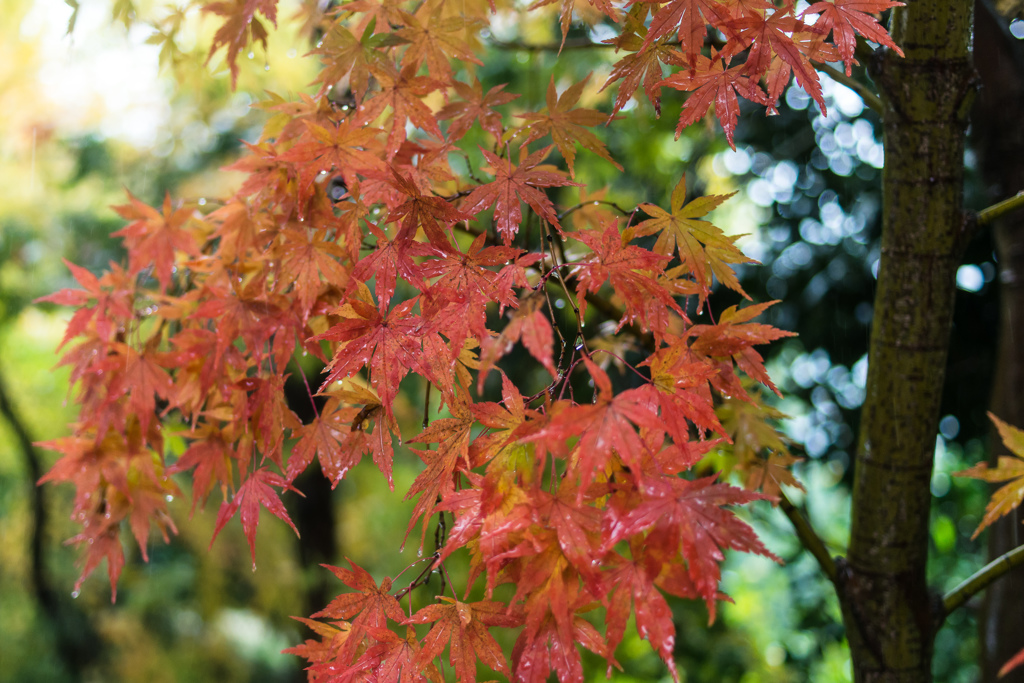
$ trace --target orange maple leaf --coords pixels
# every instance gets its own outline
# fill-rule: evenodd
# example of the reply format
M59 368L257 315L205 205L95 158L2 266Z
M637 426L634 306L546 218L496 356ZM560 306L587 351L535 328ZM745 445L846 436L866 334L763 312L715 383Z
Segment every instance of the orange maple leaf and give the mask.
M996 426L1004 444L1011 452L1013 456L999 456L997 467L991 469L987 463L979 463L969 469L956 473L955 476L969 477L991 482L1009 482L995 492L987 506L985 515L971 538L976 538L981 531L1001 517L1009 513L1019 506L1024 499L1024 431L1002 421L989 411L988 416Z

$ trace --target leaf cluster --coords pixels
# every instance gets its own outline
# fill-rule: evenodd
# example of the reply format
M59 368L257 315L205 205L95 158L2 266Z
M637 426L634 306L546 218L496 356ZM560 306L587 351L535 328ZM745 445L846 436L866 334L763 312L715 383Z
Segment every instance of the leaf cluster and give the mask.
M820 101L811 59L852 61L852 30L889 45L867 13L893 5L885 0L814 5L798 18L792 4L695 2L636 3L624 13L607 2L594 7L623 26L615 44L628 52L608 82L623 81L611 113L577 107L587 80L559 92L552 77L544 111L507 115L515 94L470 77L490 9L485 3L385 3L357 0L332 10L316 53L323 61L316 94L263 104L273 115L262 136L232 168L247 175L239 191L206 212L166 200L158 210L132 198L117 211L130 223L119 232L130 256L100 276L68 264L82 288L58 292L45 300L77 308L64 340L82 414L73 436L46 444L63 455L43 481L72 481L86 576L106 558L113 589L124 562L120 529L129 528L144 551L151 526L173 534L166 500L178 491L172 475L191 473L193 503L221 492L215 535L237 514L253 554L262 509L292 524L280 497L314 461L335 485L368 454L390 483L396 443L410 445L425 467L404 495L416 503L408 531L421 524L420 546L436 518L438 546L425 573L397 591L390 578L378 583L357 565L332 570L351 589L306 622L320 637L292 650L309 661L310 680L436 680L445 648L460 680L475 680L477 661L522 681L583 680L578 644L606 658L611 668L629 616L673 673L675 632L665 594L704 600L713 620L724 550L733 549L773 557L731 507L771 497L695 474L692 468L713 446L734 441L751 489L793 482L784 468L792 461L743 375L774 390L755 347L790 334L753 321L770 303L730 308L711 323L694 324L692 311L705 311L714 281L745 295L731 267L751 261L705 216L727 197L687 198L684 178L675 189L668 210L646 203L634 208L565 206L562 188L575 187L576 144L619 167L591 128L610 120L642 83L649 97L660 85L692 91L679 126L701 118L712 104L730 140L737 116L736 93L773 107L790 75ZM444 597L412 614L399 602L458 551L470 557L465 596L482 580L484 601ZM277 6L265 1L209 4L207 10L226 18L211 50L226 46L230 63L248 41L266 37L257 12L273 23ZM311 354L327 366L317 393L327 401L305 425L284 400L285 368L297 354ZM412 374L438 393L446 413L415 434L401 433L394 407L403 383ZM519 343L551 378L541 391L526 397L502 359ZM188 447L173 463L166 460L162 426L182 423ZM489 630L496 627L522 627L508 663ZM464 150L463 137L478 124L491 146ZM646 349L644 360L632 364L616 351L618 341ZM451 161L479 152L485 168L461 173ZM663 82L635 69L653 69L660 60L679 69ZM614 363L634 380L628 388L616 387L606 369ZM501 400L487 400L486 379L495 372L501 379ZM573 313L572 330L555 321L556 302ZM574 11L570 1L560 8L563 39ZM724 45L704 47L709 28L727 37ZM584 615L603 609L604 633ZM509 583L512 597L498 600L494 589ZM614 337L592 321L599 316L612 324ZM556 146L567 168L548 163Z

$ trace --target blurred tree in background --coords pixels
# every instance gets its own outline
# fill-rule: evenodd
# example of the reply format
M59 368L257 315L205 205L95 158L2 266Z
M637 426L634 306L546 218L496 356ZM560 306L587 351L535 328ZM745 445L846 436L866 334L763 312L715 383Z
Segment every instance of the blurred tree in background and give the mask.
M318 36L283 20L266 53L247 54L235 93L218 58L203 66L213 27L192 9L173 13L140 4L76 5L74 31L63 35L72 11L60 5L4 0L0 40L0 130L5 131L0 167L0 463L0 636L0 679L21 680L302 680L297 659L278 653L305 635L289 617L325 603L324 576L315 564L353 556L376 575L393 575L409 562L379 543L403 529L412 506L394 505L377 473L358 467L329 499L288 500L301 527L301 505L328 505L334 522L295 540L283 525L265 521L256 574L247 571L245 540L235 528L207 553L214 516L200 512L168 546L153 545L148 565L130 557L116 606L92 589L72 600L73 552L58 545L69 533L67 492L31 486L52 458L25 448L25 440L52 439L73 416L62 407L67 375L49 373L63 328L61 313L29 302L69 283L61 256L95 271L123 256L108 235L123 224L106 206L123 203L123 187L153 205L167 192L189 199L227 195L238 178L216 170L237 157L240 139L255 141L268 114L253 103L305 90L316 66L301 58ZM767 265L743 270L743 286L756 300L781 299L767 321L800 336L770 349L769 369L783 392L783 427L809 458L796 469L810 492L800 502L834 555L846 546L853 455L866 382L868 341L879 255L882 150L879 118L852 89L823 77L829 116L822 116L801 90L791 86L778 116L744 115L732 151L721 136L697 125L672 138L680 99L665 98L666 117L638 116L636 128L620 129L607 140L612 157L631 160L635 173L622 177L609 166L581 168L587 183L605 184L626 205L643 200L664 205L681 172L688 171L696 194L740 192L716 214L716 224L748 236L741 244L747 254ZM779 510L750 512L765 542L788 563L781 569L760 558L731 557L722 588L734 599L711 630L703 606L674 601L679 667L693 681L848 681L850 668L838 600ZM982 547L970 539L986 496L977 483L948 476L985 456L989 383L995 362L997 260L990 238L973 240L958 274L956 315L933 481L931 578L949 589L981 564ZM524 110L543 106L545 84L530 76L554 62L557 39L557 7L549 12L507 17L506 33L493 35L497 57L484 66L486 79L509 83ZM935 680L974 681L980 653L973 610L957 611L939 634L934 664ZM633 633L622 648L625 671L612 680L650 680L665 675L656 655ZM982 207L1020 186L994 189L979 164L985 141L968 151L968 206ZM593 71L606 76L616 57L608 49L565 50L560 67L576 81ZM408 486L418 469L408 461L396 467L396 486ZM419 420L422 399L409 395L403 419ZM607 36L575 28L570 38L596 42ZM720 291L715 308L736 303ZM715 465L730 467L725 451Z

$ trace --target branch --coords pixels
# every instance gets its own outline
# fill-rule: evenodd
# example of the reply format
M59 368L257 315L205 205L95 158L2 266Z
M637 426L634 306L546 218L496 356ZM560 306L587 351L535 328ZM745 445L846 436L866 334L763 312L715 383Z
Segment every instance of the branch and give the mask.
M979 211L976 214L975 222L978 226L982 226L992 222L1007 213L1024 206L1024 189L1015 195Z
M33 588L37 598L46 613L52 617L56 616L51 590L44 572L43 549L47 515L45 500L45 489L37 484L42 475L40 463L33 445L33 441L10 399L2 379L0 379L0 414L11 427L23 456L26 469L30 479L33 521L34 521L30 542L31 574Z
M780 501L780 507L793 524L798 537L803 545L817 561L824 574L828 577L830 581L835 582L837 575L837 571L835 561L829 553L823 542L813 529L810 524L787 497L781 489L778 494Z
M943 608L946 615L965 603L976 594L987 587L991 583L1017 566L1024 565L1024 546L1018 546L997 558L973 574L943 597Z
M855 79L847 75L842 71L827 64L822 64L816 68L825 73L831 78L855 91L862 99L868 107L880 115L882 114L882 103L878 95L866 85Z
M566 50L582 49L615 48L615 45L591 41L587 38L577 38L573 39L567 39L562 43L540 43L534 44L517 41L502 41L493 39L489 41L495 48L506 50L517 50L529 52L558 52Z

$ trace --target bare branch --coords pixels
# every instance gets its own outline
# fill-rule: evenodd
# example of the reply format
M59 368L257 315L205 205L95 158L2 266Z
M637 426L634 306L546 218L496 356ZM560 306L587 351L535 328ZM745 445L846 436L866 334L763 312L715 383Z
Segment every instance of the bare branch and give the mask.
M946 615L966 603L970 598L984 589L994 581L1016 567L1024 564L1024 546L1019 546L997 558L969 577L943 597L943 608Z
M882 103L878 95L863 83L847 75L842 71L827 64L816 65L816 68L825 73L834 80L848 87L856 92L862 99L867 106L878 114L882 114Z
M976 225L981 226L990 223L1007 213L1024 206L1024 189L1013 196L988 207L977 212L976 217Z
M836 564L823 542L805 518L782 491L778 493L780 500L780 507L793 524L798 537L805 548L815 558L823 572L831 581L835 582L837 574Z

